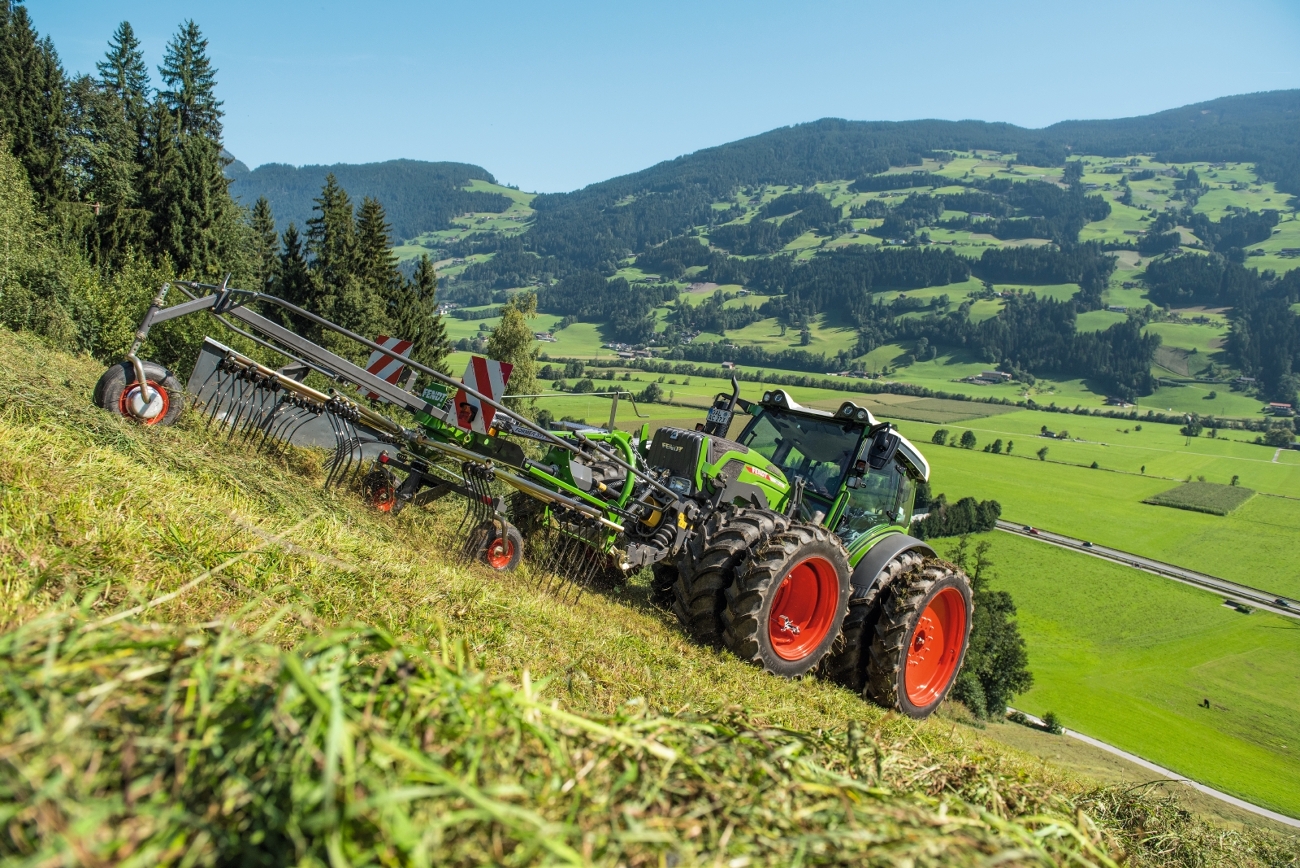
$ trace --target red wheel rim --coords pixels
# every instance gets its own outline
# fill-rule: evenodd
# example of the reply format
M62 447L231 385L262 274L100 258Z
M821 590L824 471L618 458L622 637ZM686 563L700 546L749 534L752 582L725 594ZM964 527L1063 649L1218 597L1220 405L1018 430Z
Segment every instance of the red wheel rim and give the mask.
M485 562L495 570L501 570L507 568L514 557L515 547L513 542L507 537L503 536L492 540L484 554Z
M122 416L135 420L145 425L153 425L158 423L166 417L169 407L169 396L168 391L152 380L145 380L150 389L161 398L161 408L154 416L146 417L137 415L132 406L132 399L138 396L141 390L137 383L128 384L123 390L119 397L119 411Z
M813 556L798 563L788 572L779 586L770 611L768 628L770 641L776 655L785 660L797 661L806 657L822 644L834 622L840 595L839 578L834 566L825 558Z
M932 598L920 616L909 640L904 679L908 699L915 707L924 707L933 703L942 695L955 676L960 662L960 655L967 627L967 610L965 598L956 588L949 587L942 590Z
M387 513L391 512L396 502L396 495L393 486L385 484L375 489L371 499L372 505L379 511Z

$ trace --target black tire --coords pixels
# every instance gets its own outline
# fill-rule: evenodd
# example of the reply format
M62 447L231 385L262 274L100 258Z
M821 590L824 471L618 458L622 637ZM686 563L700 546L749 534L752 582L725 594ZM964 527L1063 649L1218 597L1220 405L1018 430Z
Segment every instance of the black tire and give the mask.
M488 519L476 526L469 537L470 550L478 561L492 570L497 572L514 570L522 560L524 547L523 539L517 528L508 522L495 519Z
M881 611L870 650L864 695L883 707L899 711L912 718L921 719L930 715L944 699L956 681L968 647L973 615L973 604L970 583L965 574L943 561L927 558L921 568L904 575L882 594ZM933 642L935 638L916 635L919 620L940 594L944 594L944 600L956 605L956 610L948 617L955 620L958 611L964 618L964 629L959 637L946 635L940 643L929 645L933 653L940 653L940 676L947 681L914 686L924 697L910 697L907 683L909 651L917 640ZM926 623L931 630L936 623L932 616Z
M156 415L142 418L130 411L133 394L139 392L134 366L128 361L124 361L107 369L97 382L93 395L94 403L101 408L141 424L167 426L174 424L184 407L184 390L178 379L162 366L148 361L143 362L144 375L150 387L158 391L163 406L155 411Z
M722 644L724 628L722 613L726 606L726 590L734 583L736 570L742 561L761 540L788 527L790 519L769 509L727 508L710 517L683 553L677 580L673 583L673 610L685 629L700 642L716 646Z
M395 514L400 511L401 505L397 497L398 481L392 471L376 462L362 478L360 485L361 496L376 510Z
M847 555L837 536L819 525L792 523L788 528L760 542L738 571L735 580L726 591L726 605L722 614L724 625L724 645L741 659L756 664L775 675L794 678L805 674L818 664L838 639L847 610L850 591L850 574ZM804 597L813 600L814 617L802 626L785 617L783 629L772 626L778 609L797 588L808 588L806 581L792 585L783 593L787 577L804 575L810 564L818 577L816 592ZM787 631L788 643L773 636L782 629ZM801 630L809 632L801 638Z
M820 666L820 675L860 694L863 690L867 679L867 663L881 609L882 592L905 574L921 567L924 560L922 554L916 551L905 551L891 559L879 572L870 588L864 591L855 586L851 591L848 610L839 636Z
M674 585L678 581L680 573L676 563L658 562L652 568L651 591L650 596L652 604L663 609L671 609L674 599Z

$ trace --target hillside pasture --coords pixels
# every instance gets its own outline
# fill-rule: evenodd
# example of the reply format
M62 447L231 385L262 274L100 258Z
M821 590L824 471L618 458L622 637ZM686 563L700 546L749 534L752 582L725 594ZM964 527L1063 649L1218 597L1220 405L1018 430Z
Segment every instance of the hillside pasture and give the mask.
M1016 706L1039 716L1054 710L1067 726L1210 785L1291 816L1300 816L1300 761L1294 749L1300 742L1300 672L1293 664L1300 656L1300 631L1290 619L1257 612L1246 616L1224 607L1220 596L1142 572L1010 534L988 534L996 574L991 586L1012 593L1035 678L1034 688L1016 699ZM1210 709L1199 704L1208 697Z

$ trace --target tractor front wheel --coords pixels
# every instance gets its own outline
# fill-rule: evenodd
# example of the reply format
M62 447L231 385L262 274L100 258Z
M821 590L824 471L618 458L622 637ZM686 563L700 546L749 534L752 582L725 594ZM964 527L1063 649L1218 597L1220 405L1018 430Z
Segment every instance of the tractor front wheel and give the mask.
M971 587L965 574L940 561L928 559L922 569L912 571L886 590L870 651L865 695L877 703L917 719L928 717L944 699L955 681L966 653L973 615Z
M471 550L477 559L491 570L499 572L516 569L523 556L523 538L515 526L505 521L489 519L482 522L472 532L470 538Z
M848 558L840 542L826 529L816 525L794 524L759 543L726 592L724 645L742 659L759 665L769 672L786 678L805 675L824 657L838 637L846 612L850 590Z
M96 405L115 414L147 426L166 426L174 424L184 405L183 388L178 380L163 366L147 361L142 364L147 385L147 394L137 381L135 369L131 362L124 361L107 369L96 384L93 398Z
M788 528L790 519L779 513L764 509L727 508L709 518L699 535L686 546L677 578L672 586L673 610L684 627L700 642L711 645L723 644L723 611L727 604L726 590L736 581L736 569L762 539Z

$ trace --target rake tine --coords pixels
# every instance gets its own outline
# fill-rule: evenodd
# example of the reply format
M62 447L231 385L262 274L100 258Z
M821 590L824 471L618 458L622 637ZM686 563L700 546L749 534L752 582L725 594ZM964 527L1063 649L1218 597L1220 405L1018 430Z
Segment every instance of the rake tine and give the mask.
M247 382L241 379L239 382L240 391L237 401L237 410L233 423L228 416L225 421L228 428L227 443L232 439L246 410L251 402L251 395L245 396L249 389Z
M278 436L278 447L274 454L281 455L285 453L299 430L309 422L318 418L319 414L312 410L300 410L301 415L293 417L284 425L285 429L296 420L298 424L286 434L282 428Z
M212 397L210 401L211 411L207 416L206 427L211 428L212 425L228 392L228 375L223 372L214 389Z
M279 422L281 416L288 414L281 412L290 406L288 396L279 396L276 403L255 431L250 431L249 438L255 438L259 432L262 436L256 440L255 450L260 451L271 431Z

